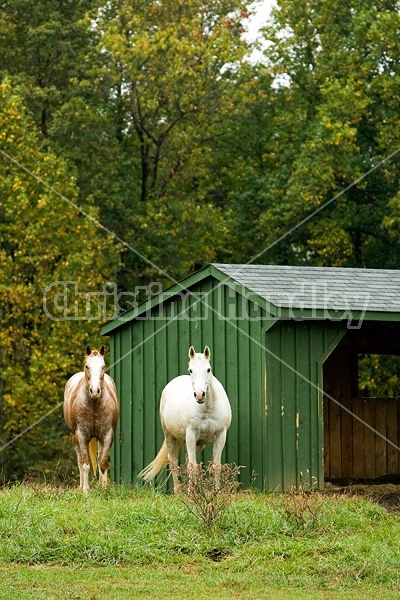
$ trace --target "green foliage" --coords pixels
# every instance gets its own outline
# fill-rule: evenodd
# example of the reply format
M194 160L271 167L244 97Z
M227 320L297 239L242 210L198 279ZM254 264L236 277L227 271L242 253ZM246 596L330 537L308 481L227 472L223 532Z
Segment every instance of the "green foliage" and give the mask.
M63 388L67 377L79 369L85 346L89 339L92 344L99 339L97 323L87 321L51 319L54 294L45 292L52 283L74 281L82 292L98 291L117 267L117 252L95 224L96 212L92 211L92 220L86 218L72 206L77 200L76 186L66 164L51 152L40 150L40 139L26 111L20 91L6 80L0 85L0 142L3 153L0 165L0 267L2 275L0 290L1 321L0 346L2 419L3 431L0 438L0 446L5 445L34 422L63 401ZM60 410L41 427L36 428L0 453L0 462L4 478L21 475L27 467L42 468L59 460L65 432ZM75 308L70 304L68 317ZM46 303L51 313L45 311Z
M1 216L1 264L4 271L1 287L3 325L1 334L1 446L5 445L53 409L58 410L0 453L0 463L4 477L21 475L26 468L45 469L57 459L65 440L61 411L55 408L61 401L65 379L79 368L83 346L98 335L97 321L51 321L43 309L43 291L54 281L73 281L86 292L98 291L106 281L115 280L127 291L156 277L165 283L215 259L228 243L224 209L201 193L202 182L210 176L209 150L213 141L229 130L229 118L235 108L237 87L235 80L246 46L239 34L247 15L240 1L212 3L198 0L182 3L100 3L78 0L61 3L44 2L33 5L25 0L6 0L0 4L0 74L5 76L1 98ZM97 219L126 243L123 265L118 264L115 250L94 225ZM79 214L62 197L83 208L88 217ZM57 298L55 287L45 296L51 304ZM73 297L67 313L71 317L77 307Z
M93 40L93 32L85 16L87 11L94 3L89 0L73 0L55 3L49 0L33 3L28 0L1 0L0 5L0 75L13 76L25 89L27 96L29 109L37 126L43 134L47 135L57 109L73 96L74 86L70 83L77 82L83 86L86 76L85 60Z
M307 261L318 265L397 267L398 246L388 229L388 224L395 214L393 207L399 183L399 153L376 169L380 162L400 147L400 133L397 112L400 71L396 57L400 50L398 34L399 20L398 3L382 1L372 3L335 1L323 4L317 0L300 4L291 0L282 0L274 14L273 24L264 31L271 43L266 52L275 80L277 106L274 127L276 155L284 158L277 163L281 172L272 178L275 200L262 216L262 221L273 225L284 232L340 193L340 198L289 237L286 245L290 261ZM277 254L284 249L280 243ZM391 237L392 245L388 252Z
M124 210L135 217L123 230L127 239L135 239L135 247L154 264L145 263L130 253L125 256L125 270L146 280L156 276L165 282L162 270L179 279L197 267L212 261L222 252L227 241L224 207L219 206L203 192L213 167L210 163L211 148L230 130L233 115L238 109L238 71L247 46L241 37L242 22L247 18L243 2L192 0L184 2L137 2L110 2L98 11L95 20L100 39L99 50L104 58L104 70L110 83L110 108L113 112L117 137L124 146L124 153L130 155L129 165L136 187L124 204Z
M358 392L360 396L367 397L400 397L400 356L372 354L359 355L358 366Z
M137 156L141 183L141 201L163 197L171 184L205 141L221 133L220 120L229 115L234 105L234 73L237 63L244 55L245 45L240 36L242 2L221 0L210 4L207 0L191 0L187 2L138 2L110 2L99 11L96 24L100 33L102 50L109 59L106 63L115 93L118 111L121 117L121 130L139 151Z

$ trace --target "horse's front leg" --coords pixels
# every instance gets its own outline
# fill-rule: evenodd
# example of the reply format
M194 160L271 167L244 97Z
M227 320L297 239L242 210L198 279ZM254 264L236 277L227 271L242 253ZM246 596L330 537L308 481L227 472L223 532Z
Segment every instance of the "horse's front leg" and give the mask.
M107 486L108 480L108 470L110 465L109 456L110 449L113 441L114 433L111 428L102 438L101 440L98 440L98 454L99 476L99 484L103 486Z
M225 429L216 436L213 446L213 453L212 460L214 472L214 476L215 486L218 491L220 488L221 458L222 452L225 445L226 440L227 430Z
M77 430L74 436L74 444L77 455L78 460L78 464L80 472L80 487L85 494L89 492L89 476L90 468L88 446L88 442L84 435L81 431Z
M80 477L80 487L82 490L83 484L83 474L81 461L80 456L80 451L79 444L77 438L75 434L72 434L72 441L73 447L76 453L77 459L77 463L79 471Z
M199 467L198 468L196 456L202 448L202 444L198 445L197 440L197 434L192 430L189 427L186 432L186 441L188 461L189 477L189 482L192 482L197 475Z

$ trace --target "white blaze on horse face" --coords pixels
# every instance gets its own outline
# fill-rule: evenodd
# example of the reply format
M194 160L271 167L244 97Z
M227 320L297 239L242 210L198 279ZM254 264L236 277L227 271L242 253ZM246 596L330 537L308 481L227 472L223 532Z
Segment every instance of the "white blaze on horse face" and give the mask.
M203 404L205 401L211 376L211 366L209 361L204 354L195 354L191 359L189 363L189 372L192 382L194 393L194 397L199 404Z
M89 394L92 399L98 399L101 394L103 384L104 376L105 364L103 356L99 353L87 356L85 366L85 373L88 383Z

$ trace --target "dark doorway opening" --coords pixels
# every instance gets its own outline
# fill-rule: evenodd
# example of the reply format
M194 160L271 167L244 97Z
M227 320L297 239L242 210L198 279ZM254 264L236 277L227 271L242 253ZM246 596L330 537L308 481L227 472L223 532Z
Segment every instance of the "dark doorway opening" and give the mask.
M324 452L325 480L342 485L353 483L400 483L400 324L388 322L367 322L358 330L349 330L342 340L326 360L323 366L324 406Z

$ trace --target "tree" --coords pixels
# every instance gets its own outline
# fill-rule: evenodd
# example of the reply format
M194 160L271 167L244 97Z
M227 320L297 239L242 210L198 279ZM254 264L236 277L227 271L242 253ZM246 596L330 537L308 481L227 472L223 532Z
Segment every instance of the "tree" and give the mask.
M0 74L8 76L23 89L26 105L40 133L42 147L48 147L75 168L75 173L79 204L86 207L95 204L100 210L100 220L113 231L118 230L127 219L124 209L126 199L135 187L129 176L129 165L119 141L116 137L113 111L107 109L110 98L110 82L103 74L104 61L98 47L99 39L91 20L91 14L99 4L96 0L69 0L65 2L46 0L36 4L26 0L3 0L0 5Z
M43 134L47 136L57 109L85 88L86 95L90 90L87 83L87 67L86 60L94 43L94 34L87 17L87 12L94 4L93 0L70 0L63 2L54 2L49 0L33 3L29 0L0 0L0 74L12 76L24 87L27 95L27 104L36 124Z
M273 14L273 24L265 30L265 36L271 43L266 52L270 72L274 74L275 101L276 107L273 125L272 144L276 162L267 185L270 190L268 206L261 216L261 224L274 228L276 233L265 238L265 245L270 243L336 196L335 200L326 208L276 246L268 256L274 260L327 265L390 267L396 266L398 253L390 228L399 184L400 134L398 115L400 72L397 59L400 49L398 30L400 18L398 1L378 0L371 3L338 0L328 3L317 0L301 3L290 0L281 0ZM382 163L392 153L392 158Z
M3 71L25 85L29 109L50 148L74 166L81 206L96 205L102 222L135 250L124 252L124 265L118 279L119 286L130 289L155 277L165 283L221 256L236 242L231 240L229 199L216 198L207 188L218 186L219 174L213 163L219 148L228 152L225 161L229 164L230 146L222 140L230 136L240 113L244 96L243 59L249 48L241 36L249 13L241 0L191 0L187 2L100 2L76 0L55 4L46 0L39 6L29 6L26 0L8 0L1 3L0 28L0 57Z
M86 343L94 345L98 340L98 321L91 321L90 317L97 318L95 305L89 315L85 313L85 298L75 293L101 292L104 283L113 279L118 263L116 249L96 224L96 211L85 217L74 206L77 200L76 186L66 164L51 152L40 150L40 137L24 105L22 92L5 79L0 86L0 268L1 272L0 299L1 322L0 337L1 422L0 447L8 445L0 454L0 464L5 477L20 475L28 468L45 469L57 463L65 450L65 429L60 410L14 443L13 438L62 402L64 385L68 376L78 370ZM75 282L69 295L64 293L69 282Z
M188 2L145 2L138 0L134 2L111 2L99 11L97 22L104 50L108 55L107 67L114 85L115 111L119 116L119 136L126 136L138 150L138 165L140 176L140 201L145 202L150 198L159 198L163 196L171 182L200 146L211 137L221 135L221 128L215 127L224 117L228 116L234 105L234 83L238 63L246 53L246 45L241 37L242 21L246 15L242 2L195 0Z
M128 221L125 234L145 256L151 256L152 261L176 277L181 277L194 268L212 260L223 246L226 234L224 209L205 199L202 188L210 173L209 148L229 131L232 115L237 110L238 72L247 48L241 36L242 26L248 15L241 0L211 2L207 0L148 2L138 0L134 2L110 2L99 10L95 22L101 41L101 54L104 58L105 76L111 81L110 108L115 116L116 134L124 148L125 167L134 174L132 180L138 183L125 204ZM160 275L153 267L126 254L125 258L126 270L131 278L137 278L139 268L142 277L149 278Z

